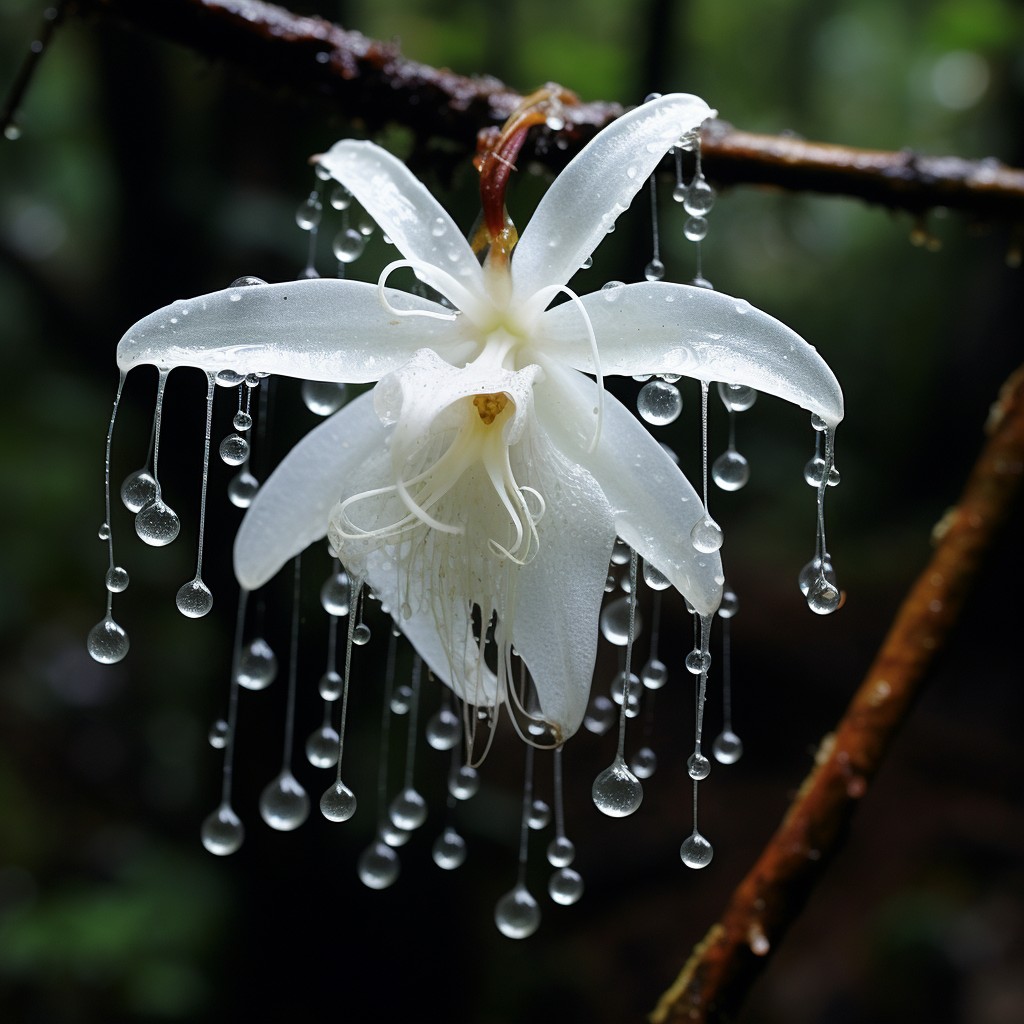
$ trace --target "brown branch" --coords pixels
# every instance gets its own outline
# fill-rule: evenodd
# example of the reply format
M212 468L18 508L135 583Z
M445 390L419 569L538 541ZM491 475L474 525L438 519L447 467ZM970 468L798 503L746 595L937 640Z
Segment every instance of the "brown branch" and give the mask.
M503 123L524 97L493 77L466 77L403 58L396 44L374 41L319 18L298 16L282 8L254 0L76 0L80 13L109 16L190 47L212 59L225 61L267 87L289 89L307 103L317 103L332 112L363 121L371 130L386 123L406 124L420 139L441 138L460 145L471 155L478 131ZM985 221L1024 223L1024 172L1008 168L995 160L970 161L952 157L926 157L907 152L884 152L805 142L794 137L751 134L716 120L703 134L703 167L710 178L724 185L757 184L855 197L918 215L936 207L957 209ZM599 130L623 111L619 104L595 102L566 107L563 130L539 129L524 149L524 156L557 171Z
M878 768L888 744L905 717L934 656L957 619L967 591L998 526L1006 519L1024 473L1024 366L1004 386L990 416L987 440L971 473L958 505L941 521L934 555L908 594L865 679L834 732L823 740L812 772L804 782L780 826L734 894L719 922L712 926L650 1018L656 1024L727 1020L735 1013L781 937L802 910L831 853L837 848L852 814Z

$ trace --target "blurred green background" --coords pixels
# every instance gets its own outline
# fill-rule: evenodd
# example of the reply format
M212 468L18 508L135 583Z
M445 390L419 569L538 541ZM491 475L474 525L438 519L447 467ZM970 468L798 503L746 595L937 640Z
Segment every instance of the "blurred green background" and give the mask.
M124 513L114 519L119 558L134 582L115 607L134 644L126 662L104 669L85 655L84 634L103 615L102 454L114 386L116 341L135 320L174 298L218 289L244 273L281 281L301 271L308 245L293 216L312 184L306 157L358 128L174 46L106 22L72 20L58 32L21 109L19 141L0 140L0 334L6 383L0 414L0 1018L20 1023L321 1019L515 1022L640 1020L712 921L769 833L868 664L902 595L928 556L930 529L959 493L996 389L1021 358L1021 272L1007 266L1011 231L936 212L927 222L936 244L912 246L912 219L854 202L740 189L720 195L702 253L706 277L784 320L819 347L843 384L848 412L837 441L843 484L829 495L829 541L848 604L828 621L809 615L793 582L813 548L813 495L800 478L812 442L805 415L766 398L739 419L737 442L754 469L745 491L711 498L727 534L726 567L743 603L733 629L734 721L747 753L702 787L701 822L717 853L703 873L684 870L676 852L688 829L688 698L680 681L660 696L653 740L662 760L639 813L623 823L602 819L589 801L590 778L611 759L612 739L581 735L567 751L567 818L588 892L574 909L549 905L535 938L514 944L493 930L492 903L513 884L520 745L505 738L484 767L485 793L458 810L471 856L451 877L429 862L446 757L422 753L423 789L433 796L431 821L402 852L403 876L393 890L372 894L355 879L355 858L371 836L378 687L364 685L354 707L350 781L366 802L348 826L331 826L316 815L291 837L270 832L256 814L258 792L277 770L284 685L243 698L236 807L248 826L247 844L229 860L212 859L198 844L198 825L218 800L220 756L204 742L209 723L223 712L234 605L226 562L237 514L221 497L229 471L215 465L207 564L218 605L207 621L183 621L172 596L193 570L203 378L183 372L172 383L162 470L184 520L183 538L167 551L142 550ZM407 57L466 73L493 73L523 91L555 79L586 98L638 102L650 91L696 91L738 127L849 144L1024 163L1024 27L1012 0L691 2L379 1L292 5L401 45ZM859 813L844 850L752 997L742 1021L792 1024L913 1021L1006 1024L1024 1019L1024 841L1018 508L928 689ZM577 285L638 278L650 255L648 208L643 197ZM114 483L144 460L153 379L131 381L115 445ZM42 3L0 0L0 89L7 87L37 30ZM660 221L669 279L692 278L695 258L665 186ZM683 417L663 433L691 472L699 471L699 392L688 387ZM323 623L312 597L299 672L306 699L322 670ZM282 446L314 423L283 384L275 436ZM469 165L442 194L467 229L476 214ZM521 228L544 181L520 173L509 204ZM688 627L673 608L662 638L664 658L679 664ZM299 706L299 739L319 723L320 702L308 698ZM330 779L297 762L296 773L315 798ZM540 894L547 879L536 838L530 886ZM713 448L724 447L724 416L713 417ZM221 406L214 439L229 431L229 401ZM328 562L310 555L304 571L321 579ZM374 250L352 270L376 278ZM286 633L287 612L277 612L266 629ZM328 232L321 237L321 271L329 273ZM549 786L548 759L539 759L539 788Z

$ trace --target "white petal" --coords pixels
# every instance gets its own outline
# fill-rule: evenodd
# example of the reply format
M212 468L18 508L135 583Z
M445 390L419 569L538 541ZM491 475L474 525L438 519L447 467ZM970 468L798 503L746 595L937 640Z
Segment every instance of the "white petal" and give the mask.
M368 393L358 397L313 430L294 447L256 494L236 536L234 548L235 572L241 587L254 591L269 579L291 558L326 535L329 515L349 475L375 452L383 449L385 429L374 412L372 394Z
M425 187L399 159L373 143L355 140L342 140L317 161L351 192L406 258L417 263L439 268L476 294L483 292L481 267L469 244L451 217ZM417 272L428 283L447 294L442 282L436 282L428 272L417 267Z
M516 303L525 303L546 286L565 284L592 253L674 143L715 113L702 99L688 94L671 94L629 111L599 133L561 172L545 194L520 239L511 261Z
M680 373L697 379L746 385L790 401L822 417L832 427L843 417L843 396L836 377L815 349L787 326L743 300L707 289L664 282L643 282L595 292L582 298L596 335L603 374ZM578 309L570 302L547 311L540 320L538 345L553 356L587 372L595 372L592 350Z
M372 381L405 363L416 350L428 346L455 360L465 357L473 347L462 340L461 326L457 322L412 315L396 316L383 309L376 285L334 279L312 279L286 283L234 287L186 300L180 300L143 318L125 334L118 346L118 366L124 371L144 363L170 369L179 366L193 366L209 371L266 372L313 380L359 383ZM396 309L448 313L441 305L398 291L387 289L388 300Z
M557 450L543 431L536 431L520 457L534 467L528 483L542 494L547 507L537 526L539 546L537 556L518 572L513 635L515 646L533 677L543 718L555 726L563 740L574 734L583 719L591 688L598 635L598 621L616 528L608 501L592 474ZM539 384L536 397L539 404L547 400L546 388Z
M724 580L719 553L699 553L689 540L692 527L705 515L702 501L687 479L641 423L609 393L604 395L603 425L596 450L587 451L594 424L597 401L597 384L574 370L545 364L544 401L537 397L537 407L542 423L552 436L561 439L560 446L592 474L609 501L618 535L644 558L660 569L701 614L713 614L720 601Z

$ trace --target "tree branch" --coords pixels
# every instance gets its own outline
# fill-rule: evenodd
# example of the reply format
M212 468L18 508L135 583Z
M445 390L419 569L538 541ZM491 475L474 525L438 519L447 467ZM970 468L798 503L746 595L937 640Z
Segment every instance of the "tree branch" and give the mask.
M523 97L494 77L466 77L403 58L396 44L374 41L319 18L301 16L258 0L76 0L78 13L111 17L192 48L213 60L223 60L266 86L291 90L303 100L377 128L389 122L407 125L421 139L442 138L472 151L479 130L503 123ZM744 132L717 120L704 131L702 154L705 173L723 185L761 184L795 191L845 195L920 215L935 207L954 208L984 221L1024 224L1024 171L1008 168L996 160L970 161L952 157L927 157L908 152L880 152ZM594 102L566 108L564 128L556 132L546 127L533 133L522 155L557 171L601 128L623 112L617 103Z
M650 1018L656 1024L685 1021L690 1024L728 1019L736 1011L789 925L798 917L829 858L839 844L858 801L864 795L890 741L907 714L931 662L958 617L968 588L999 525L1006 519L1024 474L1024 370L1023 366L1006 382L990 415L987 440L972 471L958 505L940 522L934 555L909 592L871 668L836 729L823 740L814 765L778 829L735 892L719 922L712 926Z

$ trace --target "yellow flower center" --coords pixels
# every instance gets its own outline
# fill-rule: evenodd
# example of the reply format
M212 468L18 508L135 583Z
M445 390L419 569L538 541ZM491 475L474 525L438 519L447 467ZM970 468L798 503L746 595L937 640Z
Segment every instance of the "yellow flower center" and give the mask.
M473 404L477 409L480 418L486 426L490 426L507 405L508 397L503 391L497 393L476 395L473 399Z

